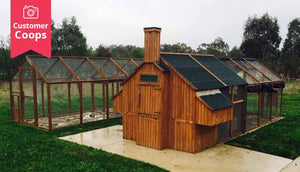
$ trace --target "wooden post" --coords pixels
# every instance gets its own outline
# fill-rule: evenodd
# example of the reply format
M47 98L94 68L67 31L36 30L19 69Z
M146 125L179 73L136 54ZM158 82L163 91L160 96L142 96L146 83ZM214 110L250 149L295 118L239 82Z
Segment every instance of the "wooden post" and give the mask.
M68 90L68 105L69 113L70 113L72 108L70 107L72 106L71 103L71 83L69 83L67 84Z
M45 114L45 106L44 93L44 81L41 81L41 92L42 106L42 115L44 118Z
M20 110L20 118L19 122L22 123L24 122L24 102L25 100L23 86L23 82L22 71L23 70L19 69L19 81L20 97L20 105L21 109Z
M119 93L119 88L120 90L119 85L120 87L119 82L119 81L117 81L117 93Z
M53 129L52 128L52 119L51 104L51 85L49 84L47 84L47 91L48 105L48 116L49 130Z
M114 82L111 82L112 92L112 98L114 95Z
M36 74L34 70L30 71L32 72L33 92L34 109L34 116L35 122L34 122L36 127L38 127L38 113L37 106L38 108L37 103L37 95L36 80Z
M13 92L12 87L12 82L10 79L9 84L10 89L9 87L10 91L10 101L11 115L11 120L15 120L14 117L14 96L12 94L12 90Z
M108 84L110 83L106 82L106 115L108 120L109 118L109 85Z
M242 110L243 116L242 115L243 120L241 121L243 121L242 124L242 131L243 133L246 132L247 128L246 124L247 122L247 88L245 85L244 90L244 101L245 99Z
M272 113L273 109L273 93L272 92L268 93L270 94L270 121L272 121L272 117L273 113L272 115L273 111Z
M106 83L102 82L102 110L104 113L105 109L105 103L106 105L105 100L105 84Z
M260 126L260 119L261 105L261 95L262 93L261 92L257 94L259 95L258 108L257 121L257 126Z
M79 85L78 89L79 88L80 102L80 124L84 123L83 122L83 102L82 97L83 99L82 92L82 83L81 81L78 85Z
M232 86L231 89L231 102L234 102L234 86ZM233 123L233 118L230 122L230 132L229 135L230 133L230 137L232 137ZM235 104L234 104L232 108L232 114L234 109Z
M283 98L283 87L281 90L281 96L280 109L280 118L282 116L282 112Z
M91 82L91 105L92 103L91 107L93 111L95 108L95 102L94 89L94 82Z

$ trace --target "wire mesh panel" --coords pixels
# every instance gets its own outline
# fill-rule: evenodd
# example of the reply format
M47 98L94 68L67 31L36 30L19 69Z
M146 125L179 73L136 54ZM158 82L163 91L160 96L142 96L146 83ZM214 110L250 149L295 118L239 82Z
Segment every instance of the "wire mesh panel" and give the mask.
M64 65L62 61L58 60L58 61L54 63L52 67L44 74L49 81L62 81L71 80L70 76L72 76L72 74L68 68Z
M259 119L260 124L262 124L268 122L270 119L270 113L271 101L271 97L272 93L270 92L262 92L261 95L262 96L261 101L261 106L260 121Z
M81 64L74 72L78 75L81 80L91 80L93 79L93 75L96 73L98 74L94 67L93 67L87 60L82 63ZM99 79L101 79L100 77Z
M272 97L273 101L272 99L272 116L273 118L278 117L280 116L280 112L281 96L281 89L275 89L275 92L271 93L273 94Z
M47 72L55 63L59 61L59 59L57 58L46 58L46 57L44 58L32 57L30 58L34 65L39 69L42 74L48 73Z
M258 123L258 113L259 105L258 107L259 99L259 93L249 93L248 91L247 96L247 106L246 123L246 130L248 130L257 127Z
M134 70L137 66L134 64L128 59L115 59L115 60L126 72L126 73L130 75Z
M246 81L247 83L251 84L256 82L252 77L241 69L231 61L228 59L229 60L225 59L221 59L222 62L234 72L240 77Z
M52 85L51 86L51 104L52 116L54 116L62 114L68 113L68 91L67 84L54 84Z
M236 62L250 73L257 79L262 82L271 81L269 80L258 71L254 68L251 65L247 64L247 62L243 60L235 60L235 62Z
M124 66L123 68L129 75L135 70L137 66L135 65L134 65L130 60L129 63L125 65Z
M12 85L12 91L15 92L19 92L20 91L19 84L19 71L17 71L15 75L13 77L11 83L12 83L11 87Z
M22 86L24 94L24 110L23 119L25 123L27 123L34 124L35 120L34 119L34 109L33 84L32 71L28 70L23 70L22 73Z
M102 108L103 106L103 84L101 83L95 83L94 85L95 101L95 108Z
M238 134L242 132L242 120L244 113L244 103L239 103L232 106L234 107L233 112L233 126L232 131L233 135L234 135Z
M277 81L281 79L275 75L270 71L258 62L257 61L249 60L249 64L250 63L260 70L266 75L274 81Z
M222 140L230 137L230 121L226 122L225 122L218 125L218 141L221 141Z
M142 59L134 59L135 62L140 65L144 60L145 59L140 58Z

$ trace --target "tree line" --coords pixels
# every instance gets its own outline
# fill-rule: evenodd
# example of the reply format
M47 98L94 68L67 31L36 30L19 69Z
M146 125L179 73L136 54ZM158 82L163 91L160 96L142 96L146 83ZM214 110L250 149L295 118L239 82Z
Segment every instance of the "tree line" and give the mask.
M288 26L288 33L281 50L279 46L282 40L279 34L279 27L277 18L270 16L267 13L260 17L254 16L247 19L244 26L243 40L240 46L235 46L230 49L229 45L220 37L209 43L202 43L195 49L193 49L185 43L167 44L161 44L161 51L166 52L194 53L207 54L212 54L219 58L225 57L238 58L256 58L277 72L287 77L298 78L300 69L300 18L297 18L291 21ZM87 40L77 22L75 17L63 19L61 24L57 24L52 20L51 28L52 42L52 55L75 56L117 57L130 57L141 58L144 56L143 47L139 47L132 45L109 45L111 46L100 45L94 49L87 44ZM10 42L9 37L5 38L1 37L0 44L0 80L6 80L10 78L11 74L16 68L22 59L21 57L13 59L10 58ZM33 52L28 52L20 56L35 53Z

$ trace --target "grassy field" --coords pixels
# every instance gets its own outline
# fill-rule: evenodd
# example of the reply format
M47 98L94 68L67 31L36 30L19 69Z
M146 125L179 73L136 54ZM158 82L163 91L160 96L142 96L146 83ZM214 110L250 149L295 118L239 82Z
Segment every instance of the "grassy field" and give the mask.
M284 157L294 159L300 155L300 87L299 82L289 82L284 90L283 105L283 115L284 119L261 128L255 131L236 138L226 143L230 145L237 146L249 149L267 153Z
M49 132L32 127L19 124L10 121L10 110L8 90L7 85L0 87L0 163L1 171L164 171L164 170L152 165L130 159L88 147L64 141L58 139L58 137L113 125L121 124L122 119L118 118L100 121L54 130ZM230 141L226 143L232 145L260 151L293 159L300 155L300 90L299 83L292 82L287 84L284 95L283 113L284 119L255 131ZM62 105L63 97L58 100L52 100L57 103L52 107L66 109L66 104Z
M145 163L95 149L88 147L65 141L59 140L58 137L98 128L101 128L117 124L121 124L122 119L120 118L106 120L75 126L71 126L66 128L50 131L50 132L32 127L19 124L9 121L10 119L9 91L7 87L0 87L0 163L1 171L164 171L164 170L155 166Z

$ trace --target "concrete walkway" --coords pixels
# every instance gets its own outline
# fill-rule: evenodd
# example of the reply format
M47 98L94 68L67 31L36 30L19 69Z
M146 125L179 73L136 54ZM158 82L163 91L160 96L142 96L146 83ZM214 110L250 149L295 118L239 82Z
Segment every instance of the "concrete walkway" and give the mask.
M300 172L300 157L299 157L293 161L286 166L281 172Z
M220 144L217 145L212 148L206 150L195 154L187 153L168 149L158 150L136 145L135 141L125 140L122 137L122 125L117 125L111 127L100 129L63 137L61 139L92 147L123 156L153 164L171 171L245 171L259 171L278 172L291 162L292 160L259 152L249 150L241 148Z

